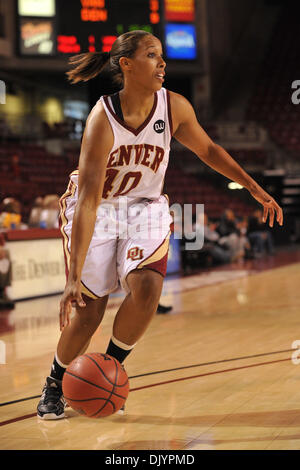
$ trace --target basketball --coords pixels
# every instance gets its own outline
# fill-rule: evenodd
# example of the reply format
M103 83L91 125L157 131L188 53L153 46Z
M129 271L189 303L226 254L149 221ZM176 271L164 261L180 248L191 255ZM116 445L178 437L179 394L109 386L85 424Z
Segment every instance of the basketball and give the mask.
M89 353L80 356L73 360L67 368L64 375L62 384L63 394L68 405L73 409L82 415L92 418L98 418L111 415L119 411L126 401L129 391L129 383L127 374L122 365L114 358L107 354L97 353Z

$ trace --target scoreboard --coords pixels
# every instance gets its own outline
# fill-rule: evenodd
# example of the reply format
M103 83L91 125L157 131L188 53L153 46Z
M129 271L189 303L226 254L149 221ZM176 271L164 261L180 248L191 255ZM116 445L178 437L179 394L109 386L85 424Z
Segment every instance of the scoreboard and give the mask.
M156 0L149 2L149 0L90 0L63 0L69 8L69 12L63 10L58 12L59 24L59 33L57 37L57 49L59 53L66 53L84 51L109 51L116 38L121 34L131 30L142 29L151 32L160 38L160 2ZM72 21L70 21L70 13L72 10Z
M141 29L148 31L161 38L161 2L157 0L48 0L18 0L19 50L20 55L59 55L99 51L109 51L114 40L121 34L130 30ZM36 1L38 8L33 8Z
M132 30L140 29L148 31L161 39L166 51L167 58L179 60L193 60L197 58L196 47L195 10L194 0L17 0L18 4L17 12L18 42L18 53L22 56L58 56L71 55L86 52L109 51L116 38L123 33Z

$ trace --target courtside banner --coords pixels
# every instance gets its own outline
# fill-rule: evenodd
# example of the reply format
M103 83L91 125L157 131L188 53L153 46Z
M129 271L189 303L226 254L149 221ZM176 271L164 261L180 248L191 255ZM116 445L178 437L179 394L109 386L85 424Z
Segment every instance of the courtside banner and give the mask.
M9 288L9 296L14 300L24 299L63 292L65 284L65 266L62 246L62 242L60 238L55 239L28 240L24 240L7 242L5 246L9 251L12 264L12 284Z

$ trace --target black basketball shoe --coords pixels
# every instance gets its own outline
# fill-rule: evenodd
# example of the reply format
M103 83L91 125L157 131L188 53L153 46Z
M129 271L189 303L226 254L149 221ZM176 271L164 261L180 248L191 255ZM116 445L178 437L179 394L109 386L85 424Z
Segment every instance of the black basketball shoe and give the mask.
M45 385L43 389L41 398L37 408L37 414L39 418L47 420L51 420L63 418L64 416L65 401L63 397L62 386L62 381L56 379L49 376L46 379Z
M116 414L119 415L124 415L125 413L125 405L124 405L120 408L121 409L117 411Z
M164 306L160 304L159 304L157 308L157 314L165 314L172 310L173 307L171 306Z

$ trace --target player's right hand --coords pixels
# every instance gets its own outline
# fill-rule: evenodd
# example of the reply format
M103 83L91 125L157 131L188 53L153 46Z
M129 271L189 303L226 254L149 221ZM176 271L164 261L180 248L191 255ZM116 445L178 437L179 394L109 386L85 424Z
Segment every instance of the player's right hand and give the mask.
M86 306L86 305L82 298L80 282L79 284L74 282L68 282L66 286L60 302L60 311L59 315L60 321L60 331L62 331L65 327L69 325L70 321L70 316L72 311L72 307L77 305L82 308Z
M270 195L260 187L257 184L253 189L249 190L250 193L258 202L262 204L263 208L263 222L265 223L269 215L269 227L273 227L275 215L276 215L276 219L279 225L283 226L283 213L282 209Z

